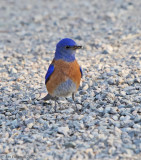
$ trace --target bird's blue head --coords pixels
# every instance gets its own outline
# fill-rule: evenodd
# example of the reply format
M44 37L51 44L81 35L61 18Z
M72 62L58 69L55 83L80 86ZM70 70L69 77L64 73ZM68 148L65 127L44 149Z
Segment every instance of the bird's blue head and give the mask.
M55 60L57 60L61 59L68 62L72 62L76 59L75 58L76 49L78 49L82 48L82 46L78 46L75 41L72 41L74 40L67 38L65 38L60 41L59 42L56 47L55 58Z

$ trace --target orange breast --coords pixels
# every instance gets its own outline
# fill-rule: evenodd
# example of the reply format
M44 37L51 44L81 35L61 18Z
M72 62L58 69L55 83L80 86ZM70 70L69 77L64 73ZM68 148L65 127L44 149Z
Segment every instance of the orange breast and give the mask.
M50 94L52 95L54 90L60 85L60 83L64 82L68 79L70 79L76 84L77 90L80 84L81 76L80 67L76 60L73 62L65 62L62 60L53 60L52 64L54 64L54 71L50 77L47 83L46 84L47 89L49 93Z

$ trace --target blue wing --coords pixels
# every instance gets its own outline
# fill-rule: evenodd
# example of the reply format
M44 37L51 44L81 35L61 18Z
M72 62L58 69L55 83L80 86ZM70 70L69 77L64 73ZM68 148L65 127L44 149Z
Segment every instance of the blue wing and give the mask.
M49 78L53 72L54 70L54 65L52 63L49 67L45 77L45 85L49 79Z
M82 69L80 66L81 77L82 79L83 74Z

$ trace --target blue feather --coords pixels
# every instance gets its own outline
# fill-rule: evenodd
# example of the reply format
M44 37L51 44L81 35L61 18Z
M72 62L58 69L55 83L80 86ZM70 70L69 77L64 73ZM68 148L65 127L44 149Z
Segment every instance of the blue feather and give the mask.
M66 49L66 46L72 46L72 47L77 45L76 42L69 38L64 38L66 39L63 39L57 44L56 49L55 56L55 60L57 60L61 59L68 62L73 62L75 60L75 56L76 50L72 49Z
M49 67L45 77L45 85L49 79L49 78L53 72L54 70L54 65L52 63Z
M80 66L81 77L82 79L83 75L82 68Z

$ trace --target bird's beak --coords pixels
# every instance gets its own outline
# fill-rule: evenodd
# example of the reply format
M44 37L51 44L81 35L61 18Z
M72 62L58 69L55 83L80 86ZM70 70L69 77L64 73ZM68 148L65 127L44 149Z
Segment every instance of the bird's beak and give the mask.
M73 50L84 48L81 46L73 46L72 49L75 49Z

